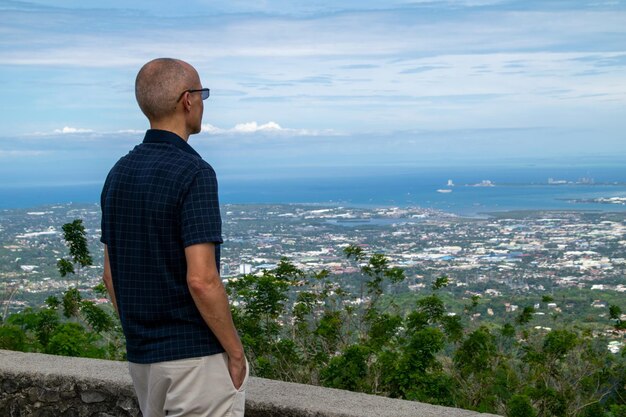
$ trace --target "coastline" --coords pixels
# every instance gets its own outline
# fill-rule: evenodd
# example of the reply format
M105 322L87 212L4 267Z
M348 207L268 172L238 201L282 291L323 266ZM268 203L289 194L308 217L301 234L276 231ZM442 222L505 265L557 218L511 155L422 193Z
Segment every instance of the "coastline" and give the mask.
M590 211L607 212L626 212L626 204L608 204L609 201L626 201L626 183L614 181L610 182L554 184L534 183L530 177L523 182L513 183L503 177L500 183L494 174L494 180L482 180L487 186L475 186L481 181L473 182L459 176L453 180L455 185L449 186L450 192L437 192L445 187L446 181L433 173L431 177L414 175L383 177L373 176L360 178L348 177L297 179L257 179L233 182L227 178L220 182L220 203L226 204L297 204L353 207L358 208L399 207L405 208L418 207L465 217L483 217L493 212L528 210ZM89 204L100 202L101 183L90 182L74 184L31 186L0 186L0 209L33 208L40 206L72 202Z

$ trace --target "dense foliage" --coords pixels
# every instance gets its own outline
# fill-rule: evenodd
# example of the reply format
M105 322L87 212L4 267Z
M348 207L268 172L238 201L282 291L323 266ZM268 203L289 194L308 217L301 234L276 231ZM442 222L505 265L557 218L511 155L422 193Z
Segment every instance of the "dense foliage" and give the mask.
M255 374L264 377L344 389L500 414L512 417L615 417L626 414L626 354L612 355L607 349L606 340L571 326L548 330L532 326L535 309L531 306L524 307L513 322L496 327L479 324L473 314L480 301L480 297L472 296L462 313L449 313L441 296L448 284L447 276L437 278L407 312L394 303L394 287L405 279L403 270L389 266L387 258L380 254L366 255L360 246L348 246L344 253L361 269L358 284L341 284L339 279L324 270L308 276L284 258L275 270L256 275L245 275L229 282L227 287L235 303L233 314ZM619 307L611 305L610 316L616 331L623 329ZM553 301L548 295L545 302Z

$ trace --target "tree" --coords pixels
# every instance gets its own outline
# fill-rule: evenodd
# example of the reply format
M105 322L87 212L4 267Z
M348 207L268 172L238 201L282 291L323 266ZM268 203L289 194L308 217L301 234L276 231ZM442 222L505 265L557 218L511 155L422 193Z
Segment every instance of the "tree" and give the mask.
M335 388L345 389L353 391L367 391L367 387L364 383L368 373L368 364L370 352L368 348L362 345L357 344L349 347L341 354L332 358L328 366L323 369L321 375L321 380L324 386Z
M609 315L610 319L615 321L614 326L615 330L617 331L622 330L626 330L626 322L622 321L621 319L622 311L620 307L616 305L610 305L609 308Z
M500 355L496 343L496 339L486 327L482 326L465 337L453 356L453 362L460 391L464 399L463 403L465 407L480 411L493 410L496 404L496 396L494 391L496 378L496 369L499 364Z
M83 225L82 219L75 219L73 222L62 225L64 239L69 248L70 259L62 258L58 260L57 267L62 277L70 273L76 274L79 279L82 268L92 265L92 259L88 249L85 229ZM78 272L75 271L75 266L78 266Z
M536 311L534 307L530 306L526 306L519 315L516 320L516 323L520 325L524 325L530 322L532 320L534 312Z
M384 284L388 283L393 285L401 282L406 278L403 269L396 267L390 267L387 257L382 254L376 253L370 256L366 263L367 256L361 247L355 245L351 245L343 249L347 259L354 258L357 263L360 267L361 274L359 278L360 289L358 298L359 312L357 332L359 337L363 340L367 337L367 329L372 321L380 313L378 311L380 299L383 293Z
M27 337L24 331L18 326L11 324L0 326L0 349L4 349L18 351L26 351L28 346L27 341Z
M44 350L45 353L66 356L101 358L105 357L105 352L104 348L98 345L98 339L94 333L86 332L80 324L70 322L61 324L56 328Z
M240 303L240 307L232 308L233 320L241 335L242 343L246 346L251 366L259 376L270 377L276 374L276 370L285 368L282 357L287 351L278 348L282 336L282 324L279 320L284 316L289 288L300 279L303 273L286 260L282 259L274 271L264 271L259 276L247 274L236 280L230 280L226 287L233 299Z
M610 363L615 359L611 357L603 344L597 344L591 336L578 333L569 329L558 329L549 332L542 338L532 338L524 347L521 361L528 366L522 370L522 380L528 381L520 389L527 392L537 412L538 417L576 417L595 414L591 411L618 389L614 374L619 368Z
M64 292L60 300L55 296L47 297L45 305L39 308L29 308L8 317L0 328L0 347L11 349L33 351L72 356L83 356L116 359L123 359L125 354L120 323L110 311L104 309L93 301L84 299L77 287L71 287ZM82 220L77 219L72 222L63 225L64 237L69 249L70 255L69 259L60 259L57 264L61 276L65 276L69 273L75 273L75 264L80 275L81 269L93 263L88 249ZM96 288L94 292L102 294L102 288Z
M0 324L6 319L8 315L8 311L10 304L18 289L17 285L8 286L5 284L3 284L2 291L0 291L0 303L3 307L2 313L0 316Z
M519 395L513 395L507 403L507 417L535 417L538 415L530 403L530 399L526 396L517 394Z

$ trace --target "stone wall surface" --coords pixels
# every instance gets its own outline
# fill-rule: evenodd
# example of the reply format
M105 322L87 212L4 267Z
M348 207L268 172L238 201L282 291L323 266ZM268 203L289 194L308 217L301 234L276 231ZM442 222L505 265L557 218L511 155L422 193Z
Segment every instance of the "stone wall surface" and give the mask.
M141 415L132 386L126 363L80 358L73 358L39 354L30 354L0 350L0 417L22 417L26 416L47 417L65 416L70 417L133 417Z
M0 350L0 417L64 417L134 417L141 416L135 397L126 363L82 358L74 358ZM493 415L402 400L398 400L346 391L251 377L246 394L246 417L498 417Z

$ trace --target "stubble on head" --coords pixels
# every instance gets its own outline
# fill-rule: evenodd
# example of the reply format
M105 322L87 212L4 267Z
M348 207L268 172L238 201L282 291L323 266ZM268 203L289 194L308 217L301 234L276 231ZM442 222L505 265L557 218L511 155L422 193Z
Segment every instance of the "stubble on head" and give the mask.
M169 58L157 58L145 64L138 73L135 84L135 93L137 101L141 110L151 122L159 121L171 116L175 113L180 95L186 90L192 88L199 88L200 80L197 71L189 64L181 60Z

